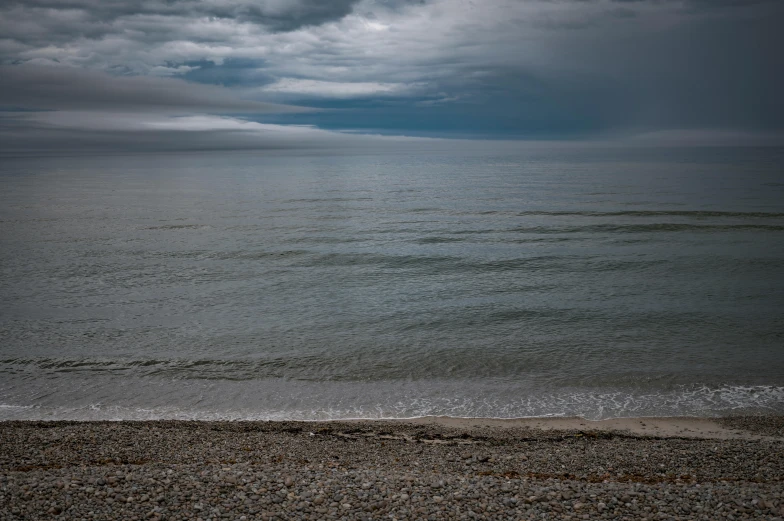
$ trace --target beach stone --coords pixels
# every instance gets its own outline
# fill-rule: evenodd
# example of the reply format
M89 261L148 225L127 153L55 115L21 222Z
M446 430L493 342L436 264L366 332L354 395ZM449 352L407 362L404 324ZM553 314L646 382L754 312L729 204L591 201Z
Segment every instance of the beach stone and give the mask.
M687 519L717 521L728 519L776 519L782 510L784 443L773 440L693 440L662 438L616 438L577 439L565 432L483 430L475 442L473 431L456 431L480 447L459 451L489 457L476 473L464 473L464 466L447 461L456 449L447 445L398 441L393 444L366 436L352 439L321 433L313 424L300 433L285 432L286 424L262 423L255 424L207 423L177 427L177 423L117 424L108 432L105 425L85 423L76 428L65 425L41 429L32 425L0 424L0 520L7 512L19 519L53 518L55 506L62 509L57 519L193 519L214 520L268 517L282 519L396 519L471 519L470 515L487 519L562 519L631 520ZM29 446L62 433L101 440L100 444L75 441L51 453L28 451ZM104 451L124 450L126 439L134 439L133 452L123 456L133 461L150 461L139 465L94 465ZM399 425L394 431L416 432L420 439L445 439L451 432L442 428ZM510 455L519 461L521 448L530 456L525 474L511 472ZM150 437L150 431L166 424L166 436ZM675 476L663 474L659 465L677 470ZM100 486L100 479L117 478L111 486ZM329 423L330 432L340 431L340 424ZM14 465L34 469L14 473ZM622 476L633 476L641 482L626 481Z

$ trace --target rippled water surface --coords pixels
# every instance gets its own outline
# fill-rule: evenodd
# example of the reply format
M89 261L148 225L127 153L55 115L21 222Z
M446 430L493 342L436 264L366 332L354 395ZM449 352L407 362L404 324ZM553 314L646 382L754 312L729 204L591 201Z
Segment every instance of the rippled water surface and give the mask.
M625 149L527 146L490 151L362 155L240 153L82 158L3 159L0 170L0 418L285 418L406 417L430 414L505 417L576 414L590 418L655 415L713 415L739 410L784 411L784 152L780 149Z

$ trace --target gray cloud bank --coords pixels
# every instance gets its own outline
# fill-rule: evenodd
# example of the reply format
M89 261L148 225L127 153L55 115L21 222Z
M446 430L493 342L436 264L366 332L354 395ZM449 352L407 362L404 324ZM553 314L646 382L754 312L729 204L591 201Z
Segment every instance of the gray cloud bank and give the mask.
M215 151L309 149L335 150L340 149L367 149L427 145L428 140L383 137L374 135L348 135L305 126L264 124L237 118L214 116L180 116L141 114L63 111L59 112L7 113L0 115L0 139L3 143L0 156L107 154L137 152Z
M181 79L138 76L114 76L101 72L70 67L22 65L0 67L0 106L30 109L71 110L147 111L177 113L188 112L255 113L280 113L309 111L306 108L242 99L235 92L218 86L189 83Z
M324 131L307 126L263 124L230 113L254 114L309 112L313 109L243 99L233 90L216 86L189 83L181 79L134 76L113 76L104 72L64 66L19 65L0 67L0 102L5 109L0 112L0 140L3 154L85 153L144 151L251 149L269 149L328 146L341 143L341 135Z
M224 20L260 25L275 31L293 30L306 25L318 25L342 18L351 12L353 5L359 0L143 0L8 0L4 2L7 12L18 13L24 19L24 13L36 14L46 20L72 22L63 28L62 33L96 38L111 33L111 24L119 20L130 17L162 17L195 19L202 18ZM29 32L26 38L37 38L41 33Z

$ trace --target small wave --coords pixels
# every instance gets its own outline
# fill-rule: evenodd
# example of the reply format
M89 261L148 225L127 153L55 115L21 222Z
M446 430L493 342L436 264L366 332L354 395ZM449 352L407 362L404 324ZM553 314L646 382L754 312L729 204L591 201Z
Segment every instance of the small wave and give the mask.
M419 208L415 208L409 209L405 212L403 213L420 213L437 212L441 212L442 210L443 209L432 207L421 207Z
M438 236L436 237L427 237L414 240L413 242L420 244L430 244L451 243L462 242L466 240L464 238L452 237Z
M369 268L406 271L412 274L476 273L481 274L518 271L573 271L578 266L583 270L598 271L602 272L627 269L639 270L660 265L666 262L661 259L609 260L604 256L591 257L581 256L549 255L483 260L444 255L388 255L376 253L330 253L328 254L313 254L294 257L289 265L293 267L365 267ZM560 238L526 239L524 242L560 242ZM510 239L505 242L523 242ZM437 241L447 243L451 241Z
M705 232L728 231L784 231L784 225L750 223L746 224L706 224L672 223L628 224L608 224L600 224L577 226L542 226L518 227L508 230L520 233L554 234L567 233L646 233L669 232Z
M348 236L343 237L333 236L306 236L304 237L298 237L285 239L283 242L290 244L349 244L369 241L372 239Z
M339 367L346 364L347 360L338 357L322 358L304 355L302 356L272 357L265 359L161 359L85 358L76 359L56 358L17 358L0 360L0 374L19 374L32 371L51 375L64 374L107 375L137 377L167 377L179 379L238 381L280 377L291 377L296 374L300 380L317 379L335 372L334 378L339 379L336 372Z
M451 267L459 267L461 260L457 257L435 256L397 255L390 255L370 253L330 253L311 255L298 261L293 265L304 267L333 266L373 266L392 269L425 269L436 266L445 269Z
M150 230L192 230L210 228L206 225L194 224L174 224L172 225L165 225L146 227L143 229Z
M548 210L510 211L496 210L483 210L485 211L455 212L460 215L511 215L523 217L528 216L550 216L554 217L565 216L592 217L682 217L698 219L713 218L737 218L760 219L777 219L784 218L784 213L778 212L753 212L731 211L691 210L630 210L610 211Z
M319 203L326 202L324 203L346 202L367 201L371 201L374 199L371 197L320 197L318 198L306 198L288 199L280 201L283 203Z
M149 419L306 421L360 419L402 419L431 416L446 416L458 418L488 418L577 417L593 420L617 418L691 416L696 417L717 417L734 414L784 414L784 387L772 385L713 385L695 384L648 392L617 389L571 389L539 391L498 384L489 386L470 381L448 383L432 382L421 385L409 382L349 383L334 382L302 383L282 380L268 380L253 386L228 382L221 387L210 386L208 401L203 387L194 388L186 382L170 382L162 386L149 382L136 382L153 386L157 395L148 393L140 404L137 396L130 396L114 391L115 383L107 381L90 388L96 396L76 404L57 403L58 393L49 394L43 403L30 404L4 398L0 410L0 420L138 420Z
M234 251L220 252L215 254L215 257L222 260L254 260L277 259L292 258L308 254L309 252L305 250L282 250L278 251Z

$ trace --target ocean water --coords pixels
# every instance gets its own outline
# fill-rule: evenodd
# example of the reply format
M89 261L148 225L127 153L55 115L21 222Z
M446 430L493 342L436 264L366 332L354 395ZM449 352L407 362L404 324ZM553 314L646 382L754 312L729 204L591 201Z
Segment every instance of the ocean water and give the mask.
M712 416L740 412L784 412L784 150L773 148L623 148L535 145L361 154L274 152L62 158L7 158L0 161L0 419L282 419L397 418L430 415L477 417L578 416L589 418L670 415Z

